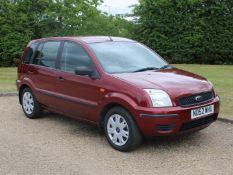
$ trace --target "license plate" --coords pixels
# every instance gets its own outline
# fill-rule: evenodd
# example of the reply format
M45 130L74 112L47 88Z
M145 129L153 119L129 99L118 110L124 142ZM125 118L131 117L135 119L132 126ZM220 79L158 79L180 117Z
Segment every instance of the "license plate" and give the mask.
M210 114L214 113L214 105L209 105L211 106L207 106L191 110L191 119L194 119L202 117Z

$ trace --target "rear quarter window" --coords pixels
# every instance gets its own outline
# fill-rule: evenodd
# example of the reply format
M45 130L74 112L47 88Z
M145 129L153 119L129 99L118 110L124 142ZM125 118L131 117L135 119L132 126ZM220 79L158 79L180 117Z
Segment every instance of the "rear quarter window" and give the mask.
M34 44L30 44L32 45L27 48L27 52L23 62L25 64L29 64L31 59L32 59L33 56L35 52L36 48L38 44L39 43L32 43Z

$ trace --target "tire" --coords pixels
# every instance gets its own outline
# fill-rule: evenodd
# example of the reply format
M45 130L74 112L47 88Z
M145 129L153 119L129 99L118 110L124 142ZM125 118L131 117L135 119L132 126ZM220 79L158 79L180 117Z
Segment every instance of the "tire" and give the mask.
M108 141L113 148L120 151L125 152L130 151L135 149L141 144L142 140L142 136L137 126L132 117L124 108L120 107L115 107L111 109L107 112L107 113L104 120L104 129L105 135Z
M43 114L43 110L38 101L37 101L30 88L24 88L21 96L21 103L23 111L26 116L27 117L31 119L40 118Z

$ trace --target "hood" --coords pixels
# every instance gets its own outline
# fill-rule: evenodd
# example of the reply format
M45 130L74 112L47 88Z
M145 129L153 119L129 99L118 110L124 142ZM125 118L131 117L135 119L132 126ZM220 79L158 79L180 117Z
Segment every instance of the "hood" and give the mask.
M133 73L126 73L116 74L112 75L124 81L143 89L147 88L158 89L166 91L168 94L174 98L181 96L195 94L202 92L210 91L212 90L212 86L208 81L208 80L198 75L189 72L174 68L165 70L157 71L149 71Z

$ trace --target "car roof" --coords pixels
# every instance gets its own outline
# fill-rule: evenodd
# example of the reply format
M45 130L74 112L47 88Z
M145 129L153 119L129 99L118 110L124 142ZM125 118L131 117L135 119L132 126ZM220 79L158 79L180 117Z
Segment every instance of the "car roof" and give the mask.
M40 41L55 40L70 40L74 41L75 40L89 44L90 43L96 43L112 41L123 41L134 42L133 40L121 37L104 36L86 36L76 37L72 37L68 36L70 37L50 37L38 39L31 41L34 42Z

